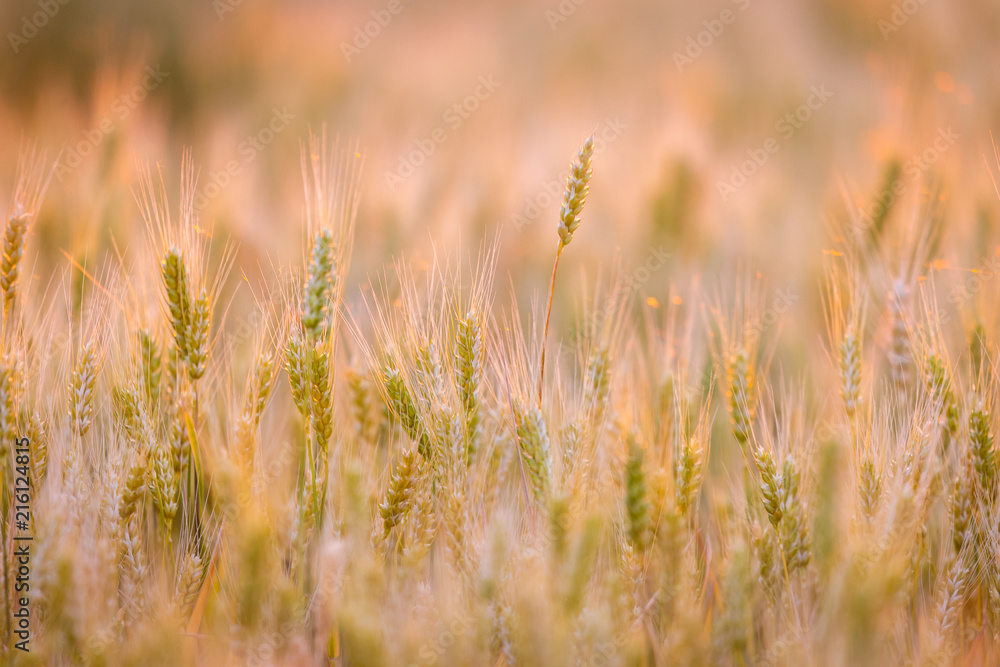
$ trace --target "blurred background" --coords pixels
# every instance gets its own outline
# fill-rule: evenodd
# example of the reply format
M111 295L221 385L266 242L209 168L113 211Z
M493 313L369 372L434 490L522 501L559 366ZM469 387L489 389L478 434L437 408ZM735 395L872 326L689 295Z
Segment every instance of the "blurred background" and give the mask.
M898 198L912 204L895 215L917 215L928 199L939 200L951 239L938 249L943 266L972 267L981 259L951 249L973 247L990 254L997 241L992 128L1000 126L1000 4L986 0L841 0L668 2L571 0L474 2L402 0L351 2L310 0L5 0L0 6L0 161L1 203L9 196L19 151L29 141L62 157L29 248L43 284L68 254L93 263L110 251L143 242L134 195L137 162L160 164L176 206L182 150L190 148L199 173L197 204L202 223L218 239L237 242L236 280L267 281L275 266L299 261L303 251L300 146L310 128L356 143L366 159L349 296L398 256L425 263L436 253L454 262L498 237L500 294L509 280L523 305L547 288L565 172L587 134L597 131L598 147L583 225L566 257L557 295L579 303L601 271L634 274L644 292L662 301L675 278L715 285L738 264L761 271L772 289L793 289L817 315L823 251L830 243L830 222L852 205L869 211L887 182L900 181ZM673 255L660 269L639 271L660 248Z

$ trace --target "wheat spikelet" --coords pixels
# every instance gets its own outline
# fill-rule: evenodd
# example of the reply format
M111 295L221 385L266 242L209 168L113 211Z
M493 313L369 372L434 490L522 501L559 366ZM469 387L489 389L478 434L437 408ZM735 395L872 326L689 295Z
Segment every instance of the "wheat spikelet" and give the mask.
M123 619L126 627L130 626L139 619L146 605L145 600L144 583L147 567L144 561L144 553L138 516L134 516L126 522L126 530L123 536L121 566L121 581L119 587L119 595Z
M173 604L178 616L182 621L186 621L194 605L200 590L204 569L201 557L195 554L187 554L182 564L174 593Z
M17 291L17 282L19 275L19 268L23 255L26 235L30 220L28 212L20 211L9 216L3 238L2 247L2 255L0 255L0 287L4 294L4 306L5 312L10 312L14 302Z
M881 474L877 469L873 460L869 457L865 457L860 463L859 486L859 499L862 516L869 522L873 519L882 494L882 483Z
M959 620L962 608L965 604L966 590L971 574L971 568L959 557L955 557L949 567L934 609L935 624L933 642L928 664L939 664L946 660L949 652L947 645L953 638L949 635L954 632Z
M470 568L468 560L466 531L465 527L467 520L465 513L466 500L463 486L454 479L447 487L444 502L443 521L446 543L454 561L455 566L463 578L468 577Z
M237 442L236 447L243 464L252 465L254 439L259 428L260 421L272 390L275 377L274 366L274 356L270 351L261 350L257 355L248 382L243 401L243 406L237 427Z
M853 419L858 408L859 402L862 369L860 343L853 322L848 324L841 341L840 348L840 366L841 394L848 417Z
M173 469L179 477L187 472L191 450L191 436L189 431L185 405L189 402L189 392L183 392L174 406L172 411L168 429L169 456Z
M789 456L784 463L781 478L781 527L780 534L783 554L789 573L806 566L810 559L810 544L808 527L803 520L804 510L801 503L799 487L800 475L793 459Z
M769 520L773 527L777 528L783 517L783 499L784 495L781 475L778 472L772 454L762 447L758 447L755 458L759 477L759 487L765 510Z
M211 325L211 304L208 292L202 288L190 311L190 320L187 334L188 370L190 379L195 382L205 374L208 352L208 338Z
M957 435L959 416L947 369L941 357L936 354L932 354L926 359L924 378L928 393L942 414L939 420L943 432L948 439Z
M579 152L577 161L571 168L571 172L567 179L567 186L560 214L558 233L560 238L551 276L545 322L543 330L538 387L538 404L541 404L543 393L546 345L554 293L556 274L563 249L569 244L580 223L580 215L589 190L589 182L592 172L591 166L594 144L594 137L590 135Z
M368 382L363 374L353 369L348 369L347 375L348 389L354 422L355 432L362 441L366 441L370 437L373 424L372 414L373 408L371 404L371 394Z
M43 419L37 411L32 411L24 421L28 423L27 432L30 444L32 472L37 487L45 477L48 465L48 439Z
M98 359L94 347L91 343L87 343L80 349L69 386L70 396L70 404L69 413L73 432L81 438L87 433L91 425L93 409L94 392L97 376Z
M516 430L518 449L528 480L531 493L539 503L543 505L549 489L550 459L549 442L545 420L537 404L526 408L518 401L514 407L514 417Z
M675 505L678 513L684 516L695 503L704 477L705 448L697 438L689 438L680 449L680 455L676 461L675 478Z
M285 356L286 362L286 371L288 375L293 400L303 418L307 417L311 410L309 402L311 398L310 379L311 372L309 360L309 353L305 341L296 333L289 338Z
M335 273L335 264L334 240L331 230L321 229L314 237L306 284L304 288L303 301L302 324L307 336L314 339L320 336L327 330L330 314L330 302L334 287Z
M159 388L161 376L161 358L159 348L149 329L140 329L137 334L139 342L139 366L141 373L146 400L152 405L154 400L159 396Z
M607 401L610 384L610 356L606 346L601 345L592 352L589 358L586 376L586 382L584 390L584 403L596 412L597 416L603 413Z
M969 416L970 457L974 469L977 474L980 488L987 498L991 500L996 496L996 454L993 447L993 439L990 429L989 415L986 408L985 403L981 397L977 397Z
M475 310L471 310L459 322L457 337L455 367L456 382L465 416L466 460L470 464L478 448L480 421L480 385L482 376L483 356L483 334L478 315Z
M164 533L169 537L173 521L177 513L178 507L178 476L171 456L163 447L154 447L152 454L152 460L147 472L148 478L147 484L151 494L152 501L164 524Z
M126 442L132 447L138 449L144 448L153 438L149 417L134 385L127 385L123 387L116 387L113 394L117 418L121 425Z
M409 450L402 455L396 468L391 476L384 501L378 506L383 520L383 539L387 538L393 528L402 525L412 505L412 497L417 475L417 467L414 450Z
M727 406L729 411L733 434L742 447L746 447L751 437L755 410L755 381L753 364L744 348L739 346L731 355L726 366L728 383L727 392Z
M649 507L646 497L646 490L645 477L643 469L644 451L632 434L628 434L627 438L628 452L624 475L625 503L627 522L627 533L628 541L637 552L641 553L645 551L650 524L649 515Z
M904 390L909 379L912 362L908 327L906 319L909 295L909 289L901 279L896 279L893 283L892 290L889 296L889 305L891 325L891 348L888 355L892 380L899 391Z
M124 481L119 508L119 518L123 524L127 524L135 510L138 502L144 494L146 487L147 469L145 456L142 456L130 467Z
M564 482L571 479L579 461L581 452L584 446L586 424L583 417L575 420L563 428L560 433L560 438L563 454L563 478Z
M251 384L252 392L248 397L246 409L251 418L255 428L258 426L271 393L275 381L274 366L274 355L267 351L263 351L258 355L254 368L253 379Z
M983 366L983 360L987 356L989 347L987 334L984 326L981 321L977 321L969 334L968 345L971 358L972 370L973 377L981 377Z
M758 580L767 593L772 594L779 567L775 555L776 551L772 532L763 529L755 520L752 526L754 539L754 546L758 561Z
M431 450L430 441L416 408L399 372L393 368L387 368L383 372L385 386L391 410L402 426L404 431L413 441L418 443L418 451L425 460L431 460Z
M964 468L959 473L955 481L951 504L952 530L952 539L956 555L962 552L964 545L971 544L974 537L974 521L973 512L974 502L972 481Z
M433 337L428 337L417 347L416 363L417 375L419 382L429 393L433 393L440 388L444 386L443 367L436 343Z
M435 536L437 521L431 490L428 484L421 484L412 493L412 506L406 540L402 552L402 562L408 567L415 567L422 563L429 552Z
M317 344L310 352L310 391L312 410L313 426L319 448L325 457L333 429L333 398L332 387L330 383L330 370L329 353L323 348L321 344Z
M560 249L570 243L580 223L580 217L589 189L588 184L592 174L592 168L591 164L594 147L594 137L590 136L585 142L578 154L577 161L572 165L570 174L567 179L564 202L561 208L558 229L560 240Z
M37 216L45 193L56 165L46 172L45 168L46 156L44 152L39 154L32 148L22 154L18 163L16 183L0 250L0 288L3 292L5 320L12 312L18 292L18 281L21 263L23 259L27 234L32 223Z
M176 247L171 247L166 252L161 264L161 271L177 350L179 354L179 359L186 362L188 358L191 314L192 307L188 281L187 269L180 250Z

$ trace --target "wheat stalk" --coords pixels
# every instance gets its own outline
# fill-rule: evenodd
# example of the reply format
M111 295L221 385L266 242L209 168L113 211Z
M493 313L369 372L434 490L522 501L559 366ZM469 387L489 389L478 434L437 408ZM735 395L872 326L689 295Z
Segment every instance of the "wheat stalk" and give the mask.
M541 406L543 392L546 346L557 271L563 249L570 243L581 221L580 217L589 189L588 184L592 174L591 164L594 146L594 137L590 136L579 151L577 161L572 165L570 174L567 178L567 184L558 227L559 242L551 276L545 322L543 330L538 387L538 402Z

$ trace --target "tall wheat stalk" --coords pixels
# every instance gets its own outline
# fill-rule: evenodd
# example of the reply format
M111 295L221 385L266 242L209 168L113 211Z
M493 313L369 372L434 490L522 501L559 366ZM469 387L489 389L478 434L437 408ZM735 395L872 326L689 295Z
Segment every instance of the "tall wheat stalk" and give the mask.
M584 143L578 154L577 160L571 167L571 172L567 179L567 183L563 204L560 211L560 219L558 228L559 242L551 276L543 331L538 386L538 402L540 407L543 395L546 344L554 295L556 274L563 249L571 242L574 234L581 222L580 216L589 190L589 183L592 173L591 163L594 149L594 138L592 134Z

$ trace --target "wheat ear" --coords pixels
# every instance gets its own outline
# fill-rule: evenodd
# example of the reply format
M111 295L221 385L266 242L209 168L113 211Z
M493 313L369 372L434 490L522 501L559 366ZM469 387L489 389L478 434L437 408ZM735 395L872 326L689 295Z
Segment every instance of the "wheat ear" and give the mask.
M92 345L88 342L81 349L72 377L70 385L70 415L73 432L81 438L85 435L90 428L93 410L94 391L97 375L97 355Z
M304 289L302 323L308 337L317 338L326 330L329 318L330 301L334 286L335 253L333 236L331 230L323 229L317 233L314 239L307 281Z
M993 446L993 437L990 431L989 415L982 397L977 397L969 418L970 458L979 480L982 491L990 502L996 496L996 456Z
M4 233L2 247L2 256L0 256L0 286L4 293L4 308L5 314L10 312L16 296L19 268L23 255L26 235L30 220L30 216L24 210L16 212L9 217L7 226Z
M627 438L628 446L628 456L625 467L625 505L627 520L627 539L634 549L641 554L645 551L650 526L649 507L646 497L646 488L645 477L643 469L644 451L633 435L629 434Z
M180 360L186 361L188 356L188 342L190 314L191 307L187 273L184 261L179 248L171 247L166 253L161 265L161 271L166 293L173 331Z
M540 408L536 404L526 408L516 402L514 411L516 431L520 455L529 478L533 494L541 505L547 496L549 484L550 466L549 440L545 421Z
M483 334L477 313L472 309L459 323L457 338L456 361L456 381L465 415L466 462L470 464L478 446L480 418L480 389L483 361Z
M542 339L542 348L539 374L538 401L539 407L542 401L544 377L546 344L554 292L556 274L563 249L570 243L581 221L580 217L589 189L588 184L592 174L591 164L594 146L594 136L590 135L579 152L577 161L572 165L570 174L567 178L567 185L561 210L558 231L560 239L550 281L550 287Z

